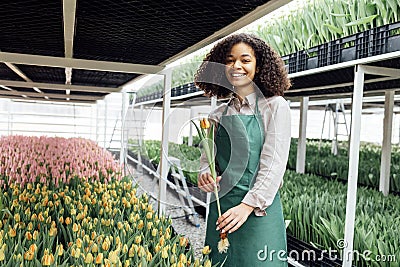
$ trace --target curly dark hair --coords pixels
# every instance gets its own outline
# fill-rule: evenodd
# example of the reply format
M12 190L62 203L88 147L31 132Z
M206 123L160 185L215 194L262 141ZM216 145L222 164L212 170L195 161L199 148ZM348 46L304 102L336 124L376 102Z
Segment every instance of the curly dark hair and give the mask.
M227 37L215 45L203 60L203 61L194 77L195 85L205 92L206 96L228 97L232 92L232 86L227 79L224 70L227 55L235 44L244 43L250 46L254 51L256 58L256 67L259 71L256 73L253 81L256 85L261 93L266 97L278 95L282 96L285 90L289 89L291 85L284 63L280 56L265 42L253 34L239 33Z

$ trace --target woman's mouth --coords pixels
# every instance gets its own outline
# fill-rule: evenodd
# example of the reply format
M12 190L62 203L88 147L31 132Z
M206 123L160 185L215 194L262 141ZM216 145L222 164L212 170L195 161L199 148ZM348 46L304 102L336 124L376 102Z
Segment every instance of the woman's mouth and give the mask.
M231 76L234 77L243 77L247 75L243 73L242 73L232 73Z

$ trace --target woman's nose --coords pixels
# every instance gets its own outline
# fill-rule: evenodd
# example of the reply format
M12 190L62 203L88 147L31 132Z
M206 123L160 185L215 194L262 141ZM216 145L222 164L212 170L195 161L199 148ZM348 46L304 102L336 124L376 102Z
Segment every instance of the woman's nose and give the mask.
M238 60L234 61L234 63L233 68L236 69L240 69L241 67L241 62Z

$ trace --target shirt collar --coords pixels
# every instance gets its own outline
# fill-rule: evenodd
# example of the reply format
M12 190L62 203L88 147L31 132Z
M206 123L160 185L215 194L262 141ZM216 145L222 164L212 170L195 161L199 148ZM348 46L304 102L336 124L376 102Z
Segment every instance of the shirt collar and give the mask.
M245 105L251 106L250 107L255 105L257 96L256 92L253 92L245 97L243 103L240 103L240 101L234 94L229 101L229 105L233 105L236 107L241 107Z

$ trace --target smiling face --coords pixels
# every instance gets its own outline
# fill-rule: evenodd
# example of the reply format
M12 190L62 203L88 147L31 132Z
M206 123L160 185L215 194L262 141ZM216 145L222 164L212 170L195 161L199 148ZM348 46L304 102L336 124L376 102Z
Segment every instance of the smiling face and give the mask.
M238 90L244 91L242 90L253 90L252 82L256 73L256 57L254 51L252 47L244 43L237 43L232 47L231 52L227 54L226 61L225 66L226 64L225 73L227 78L230 83L235 87L235 91Z

